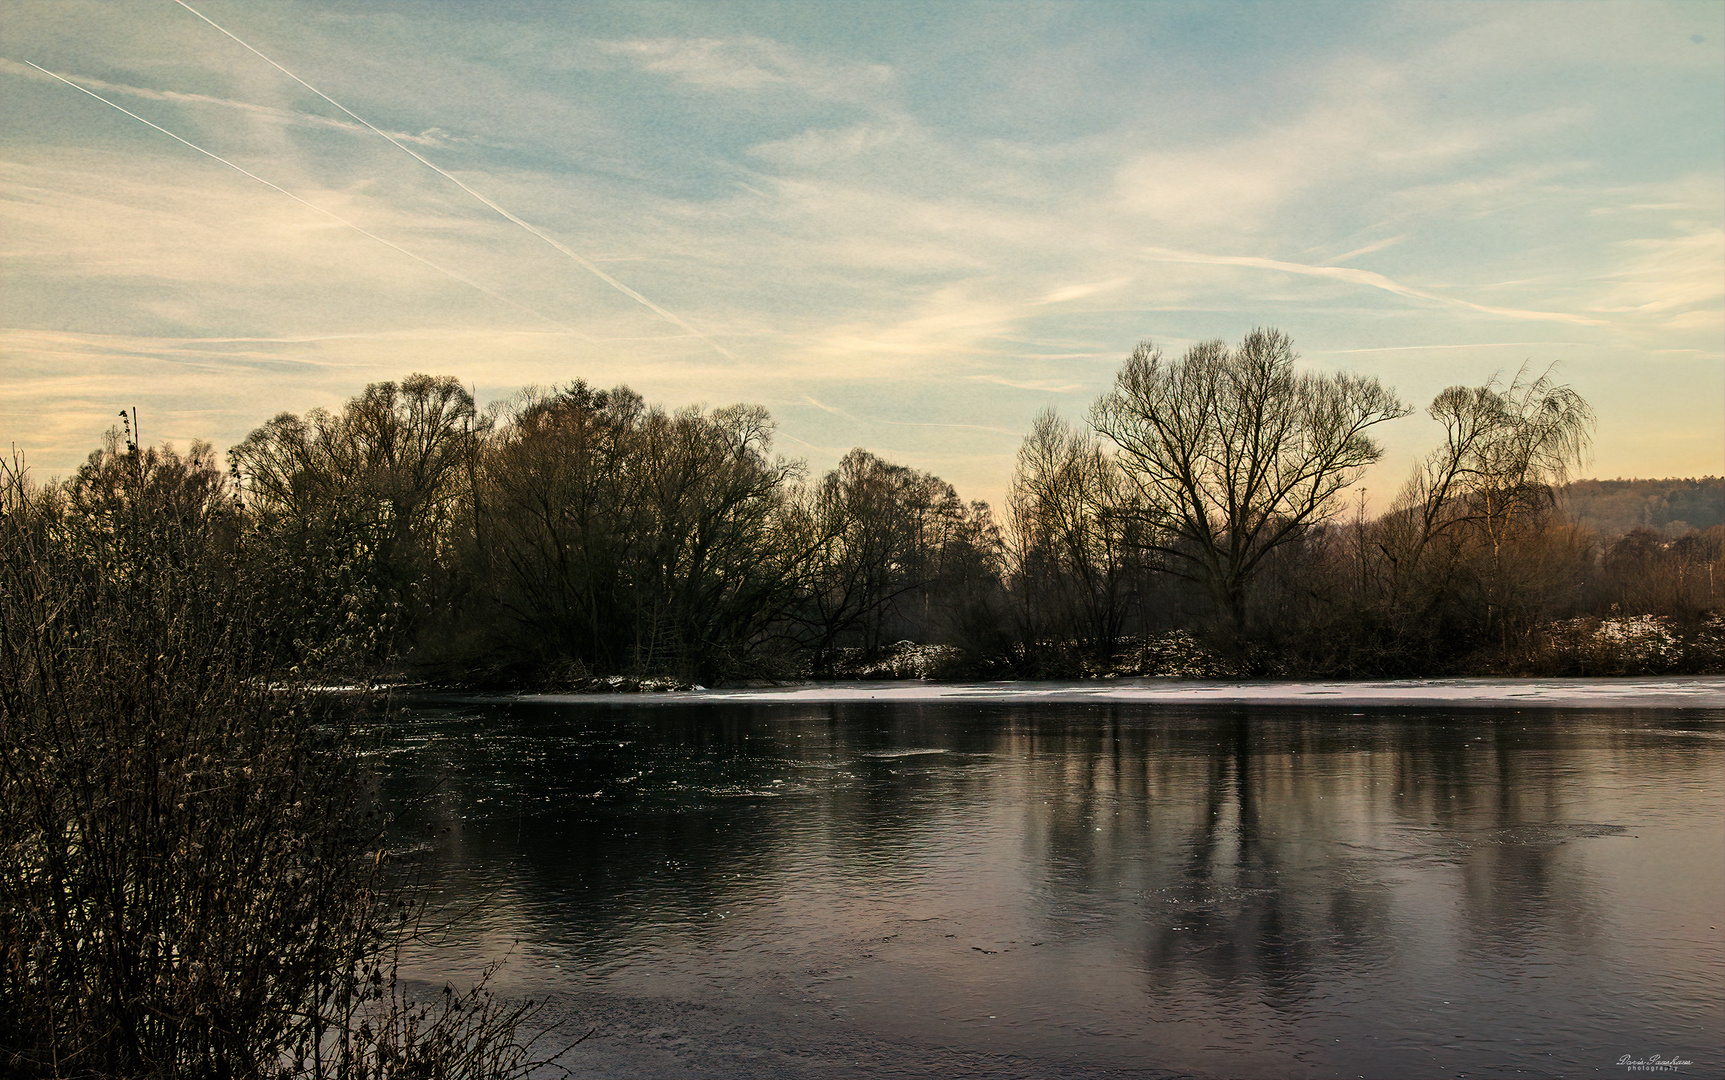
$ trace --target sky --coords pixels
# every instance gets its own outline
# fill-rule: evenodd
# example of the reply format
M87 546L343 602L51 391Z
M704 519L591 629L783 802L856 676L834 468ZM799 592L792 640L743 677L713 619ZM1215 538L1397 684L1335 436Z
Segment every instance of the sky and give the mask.
M781 3L427 3L8 0L0 20L0 436L41 477L72 471L124 409L136 407L145 441L234 443L278 412L338 407L369 383L419 371L457 377L486 402L580 378L670 405L760 402L777 421L776 450L822 472L854 445L948 479L968 498L1002 499L1022 436L1045 407L1079 421L1140 340L1172 354L1271 325L1291 335L1307 368L1377 376L1417 410L1377 429L1387 453L1363 484L1381 506L1440 432L1422 410L1441 389L1550 366L1594 405L1599 421L1588 476L1725 474L1725 3Z

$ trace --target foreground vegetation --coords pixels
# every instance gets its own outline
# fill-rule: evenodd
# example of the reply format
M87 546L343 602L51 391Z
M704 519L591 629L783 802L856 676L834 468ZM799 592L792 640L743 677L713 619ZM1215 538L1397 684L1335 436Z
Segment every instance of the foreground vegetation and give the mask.
M357 751L367 742L352 709L296 693L276 654L282 628L254 585L254 539L204 450L187 457L132 447L104 451L65 486L32 487L17 470L0 469L0 1075L66 1077L483 1077L525 1075L537 1055L517 1034L531 1007L495 1001L481 988L416 1002L397 978L397 959L425 915L411 891L388 881L381 820Z

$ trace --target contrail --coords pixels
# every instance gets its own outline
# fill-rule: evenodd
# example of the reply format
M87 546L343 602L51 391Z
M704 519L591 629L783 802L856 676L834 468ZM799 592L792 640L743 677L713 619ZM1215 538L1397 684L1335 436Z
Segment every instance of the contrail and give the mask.
M181 6L303 87L440 175L498 214L546 243L614 288L700 340L726 359L735 360L734 356L680 317L655 303L634 289L610 275L586 258L476 190L383 130L372 124L200 12L184 0L174 0Z
M414 253L387 239L382 237L335 213L308 201L290 191L195 143L54 72L24 59L28 66L124 114L312 210L332 219L360 234L499 301L512 306L584 340L591 340L587 336L452 270Z

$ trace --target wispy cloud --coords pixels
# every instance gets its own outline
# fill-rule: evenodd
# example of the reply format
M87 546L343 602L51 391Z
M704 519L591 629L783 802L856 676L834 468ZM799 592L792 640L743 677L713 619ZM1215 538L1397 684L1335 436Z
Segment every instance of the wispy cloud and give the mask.
M750 148L751 155L772 163L797 169L812 169L842 162L886 148L906 137L910 129L906 123L871 120L839 128L811 128L789 138L759 143Z
M457 271L429 259L365 228L340 214L311 202L223 156L215 153L127 109L91 90L27 61L27 65L40 73L77 90L210 159L217 162L308 209L324 216L335 222L424 266L503 303L576 336L580 336L578 332L491 288Z
M1375 272L1345 267L1298 263L1253 256L1214 255L1157 248L1146 248L1143 255L1155 261L1248 267L1306 276L1325 278L1381 290L1400 296L1453 305L1488 314L1524 320L1572 323L1578 325L1606 325L1605 321L1572 313L1524 310L1481 304L1455 297L1407 286Z
M802 399L823 411L865 426L880 425L899 427L935 428L958 430L980 431L1017 438L1021 436L1021 432L994 426L954 422L892 420L879 417L863 417L819 401L804 393Z
M1324 262L1329 265L1339 264L1358 257L1384 250L1408 238L1404 235L1398 235L1381 239L1336 256Z
M492 211L549 246L621 293L697 338L728 360L733 358L729 352L679 315L665 308L602 269L578 252L535 225L528 222L447 170L431 161L389 133L356 113L238 36L204 15L185 0L174 0L177 4L217 30L240 46L376 135L381 137Z
M806 449L836 458L846 453L851 448L830 446L813 443L798 437L781 427L775 432L776 436L786 439Z
M646 38L608 41L601 44L605 51L631 59L646 71L670 76L687 85L711 90L754 91L778 88L793 89L815 97L849 100L864 97L892 80L892 69L886 64L846 62L832 58L809 58L777 41L752 35L724 38Z
M1367 354L1390 352L1420 352L1450 350L1492 349L1509 349L1559 346L1568 348L1573 347L1573 343L1558 341L1515 341L1511 342L1487 342L1430 344L1315 350L1313 355L1334 355Z
M1024 432L993 426L959 423L896 421L879 419L872 422L893 426L978 431L1004 436L1015 439L1022 438Z
M1032 303L1039 305L1060 304L1115 290L1130 284L1132 279L1128 277L1118 277L1104 281L1064 286L1054 290Z
M966 376L970 380L990 383L1015 389L1045 393L1058 393L1062 394L1076 392L1085 388L1081 384L1051 380L1019 380L1004 378L996 375L977 374Z
M1725 228L1704 227L1679 236L1621 241L1619 247L1629 255L1622 266L1609 276L1606 294L1592 310L1604 313L1619 313L1658 317L1675 323L1696 326L1716 324L1725 293Z
M824 403L807 394L801 394L802 399L810 404L823 411L850 420L859 422L856 417L842 409Z

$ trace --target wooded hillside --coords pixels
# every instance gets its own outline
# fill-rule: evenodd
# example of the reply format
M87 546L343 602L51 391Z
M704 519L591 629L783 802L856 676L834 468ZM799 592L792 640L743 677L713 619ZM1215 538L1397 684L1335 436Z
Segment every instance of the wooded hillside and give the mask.
M1560 501L1574 521L1604 538L1616 537L1640 526L1675 537L1691 530L1704 530L1725 523L1725 476L1679 479L1625 479L1573 481L1560 492Z

